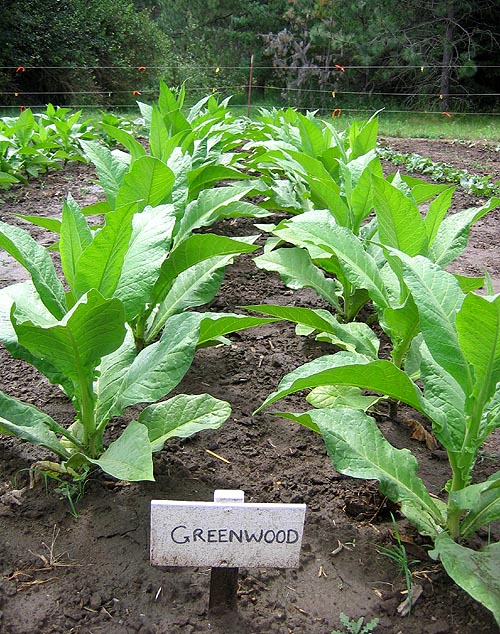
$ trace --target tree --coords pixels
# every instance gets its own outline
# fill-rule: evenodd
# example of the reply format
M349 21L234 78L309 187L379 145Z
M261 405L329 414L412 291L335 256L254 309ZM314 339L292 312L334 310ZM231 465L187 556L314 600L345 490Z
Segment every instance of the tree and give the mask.
M159 65L167 54L166 39L147 12L138 13L129 0L74 0L70 3L59 0L5 0L2 10L2 22L0 28L0 66L4 67L0 80L3 90L18 93L26 105L50 102L57 104L109 103L110 95L113 103L130 102L132 90L145 83L145 77L137 78L138 66ZM157 78L154 73L149 73L147 80L150 86L156 86ZM3 103L12 103L12 97L7 95ZM26 71L15 71L22 66Z

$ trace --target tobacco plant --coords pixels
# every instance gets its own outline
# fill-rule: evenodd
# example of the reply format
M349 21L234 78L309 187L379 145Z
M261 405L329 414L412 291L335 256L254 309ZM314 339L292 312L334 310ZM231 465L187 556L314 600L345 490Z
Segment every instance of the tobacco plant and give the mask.
M403 371L388 360L375 360L355 352L344 352L322 357L302 366L283 378L276 391L269 396L261 407L267 406L292 393L324 385L353 386L384 395L403 402L425 415L431 423L433 433L446 451L452 476L440 498L429 490L417 475L418 462L408 449L395 449L380 432L374 419L358 407L322 408L298 414L284 412L279 414L321 434L336 470L353 477L378 480L383 494L400 505L401 511L422 533L431 537L435 545L430 556L440 560L453 580L489 609L500 624L500 586L498 575L500 560L500 542L492 543L477 551L467 546L467 540L481 528L500 518L500 471L483 482L473 482L473 469L484 442L500 424L500 295L481 296L470 292L464 293L455 277L422 256L411 257L394 248L389 255L399 262L401 274L413 298L418 314L420 335L414 339Z
M0 188L5 188L14 183L25 183L29 177L36 177L49 169L60 167L68 161L85 161L79 141L95 139L98 135L95 125L89 120L81 120L81 111L72 112L67 108L55 108L50 103L44 112L35 115L29 108L16 117L5 117L0 119Z
M116 297L106 297L94 287L76 295L66 292L56 274L49 254L22 230L1 223L0 245L12 253L31 275L31 280L1 289L0 336L3 344L12 355L31 364L61 389L71 401L75 410L75 422L66 428L32 405L18 401L2 393L0 397L0 433L15 435L24 440L46 447L60 457L61 465L44 465L73 475L89 464L96 465L114 477L129 480L153 479L152 452L160 450L167 439L175 436L186 437L202 429L219 427L230 414L229 404L207 395L178 395L161 403L144 408L136 421L130 422L120 436L106 448L104 435L110 419L122 415L130 405L156 402L173 390L189 368L200 339L201 324L205 318L202 313L185 313L172 316L158 340L138 353L132 333L126 321L126 305Z
M424 255L441 266L447 266L465 249L472 224L500 204L500 199L494 198L482 206L447 215L454 189L430 185L414 179L394 178L393 183L372 175L371 194L376 216L370 223L362 227L359 235L341 224L326 210L306 212L282 222L271 230L273 235L264 254L254 260L259 268L278 273L289 288L311 288L332 307L335 315L326 310L292 309L269 305L253 305L248 308L296 322L301 334L315 333L316 338L371 356L378 355L378 341L364 323L339 323L352 321L369 299L375 309L380 325L392 342L391 356L397 367L401 366L413 338L418 333L418 314L414 303L399 272L399 264L383 250L395 247L410 256ZM483 279L457 277L468 290L482 285ZM419 205L433 197L426 213L422 215Z

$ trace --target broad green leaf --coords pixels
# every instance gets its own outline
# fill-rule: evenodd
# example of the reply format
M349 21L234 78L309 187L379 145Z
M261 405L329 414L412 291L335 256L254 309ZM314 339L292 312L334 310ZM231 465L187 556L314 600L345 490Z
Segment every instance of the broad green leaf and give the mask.
M470 293L465 298L457 315L456 323L459 343L465 357L474 369L474 393L481 409L495 392L496 386L500 381L500 296L493 297L484 297Z
M96 142L90 141L80 141L86 157L94 164L99 178L99 182L103 188L112 209L115 209L116 197L121 186L125 175L129 169L128 165L114 157L109 149Z
M435 535L444 521L441 507L434 502L421 479L417 475L418 463L408 449L396 449L384 438L373 419L361 411L352 409L318 409L302 414L281 414L279 415L299 422L303 419L310 419L318 428L325 442L329 456L336 470L341 473L352 477L379 481L381 492L394 502L401 502L403 514L425 534Z
M110 297L114 294L120 278L125 257L132 233L132 220L136 207L134 203L106 214L106 225L96 233L92 242L83 252L78 261L74 283L76 296L80 296L93 288L98 290L102 295Z
M379 238L383 245L395 248L411 256L427 254L428 240L426 229L419 210L415 203L398 189L383 178L373 177L373 199L378 221L378 230Z
M350 144L350 161L365 154L375 149L377 144L378 124L378 117L372 117L369 121L364 124L359 130L355 126L351 126L349 130Z
M132 163L139 158L146 155L146 151L142 145L129 133L126 131L111 125L101 122L100 124L106 133L124 146L131 154Z
M0 221L0 246L21 264L29 273L42 301L49 311L58 319L62 318L66 311L66 305L64 288L58 278L50 256L46 250L42 247L26 232L19 228Z
M190 171L187 176L189 187L189 201L197 198L201 191L208 188L221 181L233 179L244 180L248 180L250 176L241 172L236 169L224 165L210 164L208 165L203 165Z
M174 181L174 174L166 164L160 160L151 156L143 156L135 161L132 166L130 171L124 176L122 184L117 194L116 203L117 208L126 206L132 203L137 203L139 212L148 205L154 207L167 202L171 192Z
M317 409L350 408L360 410L365 412L381 399L377 396L370 396L364 395L363 391L359 388L347 386L341 386L328 385L315 387L306 397L307 402Z
M342 385L355 386L386 395L397 400L402 401L418 410L423 411L420 391L406 374L387 360L370 361L364 356L350 352L340 352L336 354L324 356L305 364L288 374L281 380L276 391L269 395L257 411L288 395L301 390L313 388L322 385Z
M170 208L166 210L148 207L142 212L134 215L132 221L132 233L124 258L119 279L114 294L125 304L126 318L129 322L137 316L151 299L151 295L154 287L157 282L161 267L169 251L172 233L175 223L175 218Z
M75 275L78 261L82 253L92 243L92 234L82 213L79 206L69 193L69 195L63 205L62 217L59 248L61 260L61 264L70 289L74 288Z
M413 339L419 332L419 317L418 310L411 295L410 294L402 306L397 308L389 307L384 309L379 318L380 324L384 330L390 337L393 347L391 354L392 360L398 367L402 366L406 354Z
M376 262L365 250L361 241L349 229L337 225L331 216L325 211L315 211L302 214L285 223L278 226L274 233L284 240L308 249L314 259L318 247L330 254L337 257L346 277L355 289L366 289L372 300L380 306L385 306L389 304L387 293Z
M229 403L215 398L207 394L195 395L180 394L164 402L149 406L142 411L139 417L139 422L146 426L151 444L152 452L160 451L168 439L175 437L186 438L206 429L218 429L227 419L232 412Z
M245 315L224 313L215 313L207 312L203 314L203 318L200 323L200 333L197 347L207 346L217 342L226 335L246 329L255 327L271 323L276 323L280 319L274 318L250 317Z
M146 427L136 421L132 421L126 428L122 435L110 445L106 451L96 460L88 459L92 463L98 465L103 471L120 480L133 481L154 480L152 455L151 448Z
M122 383L137 355L137 351L133 335L131 329L127 326L125 337L123 342L119 348L102 358L100 364L97 369L97 377L94 383L94 391L97 397L96 416L97 426L104 426L113 415L122 413L122 410L115 412L114 408L122 388Z
M485 481L478 484L469 485L463 489L456 491L450 493L450 505L455 508L467 511L466 515L462 520L460 526L460 533L463 538L469 537L482 527L500 519L500 472L497 472Z
M442 222L437 233L434 241L429 250L429 257L436 263L443 267L450 263L460 255L464 250L467 244L471 226L475 222L486 214L500 205L500 198L493 198L481 207L463 210L446 217Z
M485 283L485 277L473 277L465 276L455 273L453 274L459 285L462 292L467 293L473 291L478 290L484 287Z
M411 292L419 311L420 324L424 339L432 356L448 373L452 375L466 393L470 392L472 388L472 380L469 365L460 346L456 326L456 316L462 304L464 297L454 276L448 273L422 256L411 258L399 252L395 254L402 262L405 275L405 281Z
M496 621L500 626L500 579L498 573L500 569L500 543L498 542L489 545L480 551L476 551L458 544L451 539L448 534L443 532L435 539L434 550L429 553L433 559L439 558L449 576L471 596L492 611Z
M52 384L60 385L68 397L72 398L73 390L71 382L49 362L45 359L32 354L29 350L19 344L18 338L11 319L11 314L14 303L18 314L22 314L39 324L54 324L58 321L51 315L42 302L31 281L11 285L0 290L0 341L14 358L23 359L32 365L50 380Z
M59 323L41 326L28 320L18 321L14 312L14 326L20 344L26 348L33 354L52 364L55 368L77 384L81 382L83 376L87 376L99 359L117 349L121 344L125 334L123 305L116 299L106 300L97 290L91 290L71 309Z
M176 249L172 251L167 259L163 263L151 299L153 305L162 302L178 276L183 272L197 264L217 256L233 256L254 251L259 247L252 245L258 236L251 236L244 238L231 238L214 234L193 234L180 243Z
M456 189L455 187L450 187L439 194L430 204L426 216L425 214L424 223L428 237L428 244L432 245L437 234L440 226L444 218L450 207L453 195Z
M215 256L202 261L181 272L174 280L168 292L148 321L145 338L147 342L153 341L163 327L166 321L173 315L181 313L185 310L206 304L214 298L222 283L226 266L234 260L233 254L226 256Z
M437 438L449 452L461 453L466 432L466 396L459 384L431 355L427 346L423 343L420 348L421 360L420 367L422 380L424 387L426 413L433 424L433 432Z
M189 203L176 231L175 248L196 229L210 225L217 219L224 216L225 212L236 215L238 210L241 209L241 215L250 215L251 210L258 214L258 208L248 203L240 202L242 198L249 195L259 185L254 182L244 182L225 187L220 187L202 191L197 199ZM235 208L231 207L232 203L238 203Z
M303 248L284 248L266 253L254 259L256 266L262 269L279 273L285 285L292 289L311 288L323 299L328 302L338 311L342 312L338 297L340 291L338 282L331 278L327 278L320 269L313 264L309 255Z
M418 206L430 200L442 192L450 188L450 184L437 184L423 181L422 179L414 176L401 174L399 179L409 186L411 193L413 199Z
M128 406L140 403L150 403L155 402L163 397L176 387L188 370L194 357L199 337L199 323L204 315L196 313L183 313L172 317L166 322L160 340L146 347L138 354L122 379L120 390L116 397L113 415L120 415Z
M192 234L181 243L171 253L163 265L159 281L160 286L170 284L180 273L201 262L216 256L234 256L246 253L251 253L260 248L253 244L259 236L248 236L244 238L231 238L209 233L202 234ZM155 293L155 297L160 298L162 293Z
M319 333L319 340L326 340L347 350L357 352L369 358L377 358L379 340L367 325L363 323L353 323L343 324L337 321L335 317L325 310L296 307L263 304L261 305L249 305L244 308L260 312L304 326L308 328L308 334L315 331Z
M17 217L31 223L32 224L41 227L57 234L59 234L61 229L61 223L60 219L37 216L18 214L16 214L16 218Z
M59 455L63 457L67 457L68 453L56 435L60 428L58 424L49 416L42 412L32 405L18 401L0 391L0 434L13 435L24 440L47 448Z
M356 235L358 234L362 223L369 215L373 209L373 192L371 180L373 175L382 176L382 170L380 160L377 158L371 161L361 173L351 192L350 202L353 218L353 223L351 228ZM348 166L352 165L349 162Z
M149 134L149 143L151 155L156 158L162 161L166 161L169 156L169 150L168 148L170 135L162 115L156 105L153 105L151 109L150 127Z

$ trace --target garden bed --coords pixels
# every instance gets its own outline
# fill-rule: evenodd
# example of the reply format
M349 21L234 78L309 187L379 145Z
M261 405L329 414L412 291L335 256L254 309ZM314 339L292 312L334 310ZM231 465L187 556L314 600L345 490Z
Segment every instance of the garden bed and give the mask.
M30 489L29 466L36 460L48 458L50 453L2 436L0 445L0 630L6 634L150 634L207 632L235 634L328 634L339 625L339 614L380 619L376 632L395 634L484 634L497 631L492 615L451 581L441 567L427 557L425 543L380 494L376 484L352 479L334 472L321 437L273 416L269 411L252 415L285 373L331 349L316 342L295 336L292 324L269 324L231 337L232 345L197 351L194 364L176 392L208 393L231 402L232 418L218 431L204 432L186 441L171 441L155 459L155 483L120 483L98 474L91 478L73 516L67 498L50 482L39 481ZM224 619L208 616L209 569L153 568L149 563L149 503L151 499L211 500L214 488L244 489L247 502L305 502L308 507L300 567L296 570L241 570L237 614ZM58 215L68 191L84 206L100 198L90 167L75 165L3 194L0 219L26 227L37 240L47 246L52 238L41 229L27 224L13 214ZM278 277L255 268L251 256L243 256L227 269L223 285L210 310L237 311L240 306L265 302L320 307L314 293L288 291ZM1 350L1 389L13 396L28 400L61 421L71 422L72 410L59 392L31 368ZM449 142L393 139L388 144L398 151L413 152L480 173L480 164L496 180L500 179L500 153L480 143L450 146ZM453 271L479 276L487 268L497 292L500 288L498 249L500 238L499 210L494 210L474 226L466 253L453 264ZM378 420L387 438L397 447L409 447L419 460L420 474L430 491L437 494L448 476L446 458L411 436L411 425L393 421L382 410ZM411 567L423 592L410 615L402 618L397 612L405 585L403 576L379 548L394 543L390 511L397 513L399 529L410 560L420 560ZM476 469L481 480L498 469L500 435L497 430L489 439ZM26 272L2 252L0 256L0 286L26 278ZM251 220L237 219L218 224L215 230L226 235L256 234ZM452 212L480 204L478 200L459 189L455 195ZM416 414L406 409L400 418L413 420ZM298 408L302 399L290 397ZM386 172L396 169L385 162Z

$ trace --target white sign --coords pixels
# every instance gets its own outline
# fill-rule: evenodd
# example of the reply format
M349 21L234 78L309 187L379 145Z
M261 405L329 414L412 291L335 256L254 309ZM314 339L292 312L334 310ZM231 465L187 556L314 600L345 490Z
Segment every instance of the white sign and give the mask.
M216 491L214 502L151 501L151 538L150 551L152 564L162 566L263 567L294 568L298 567L306 508L306 504L273 504L243 503L243 491Z

